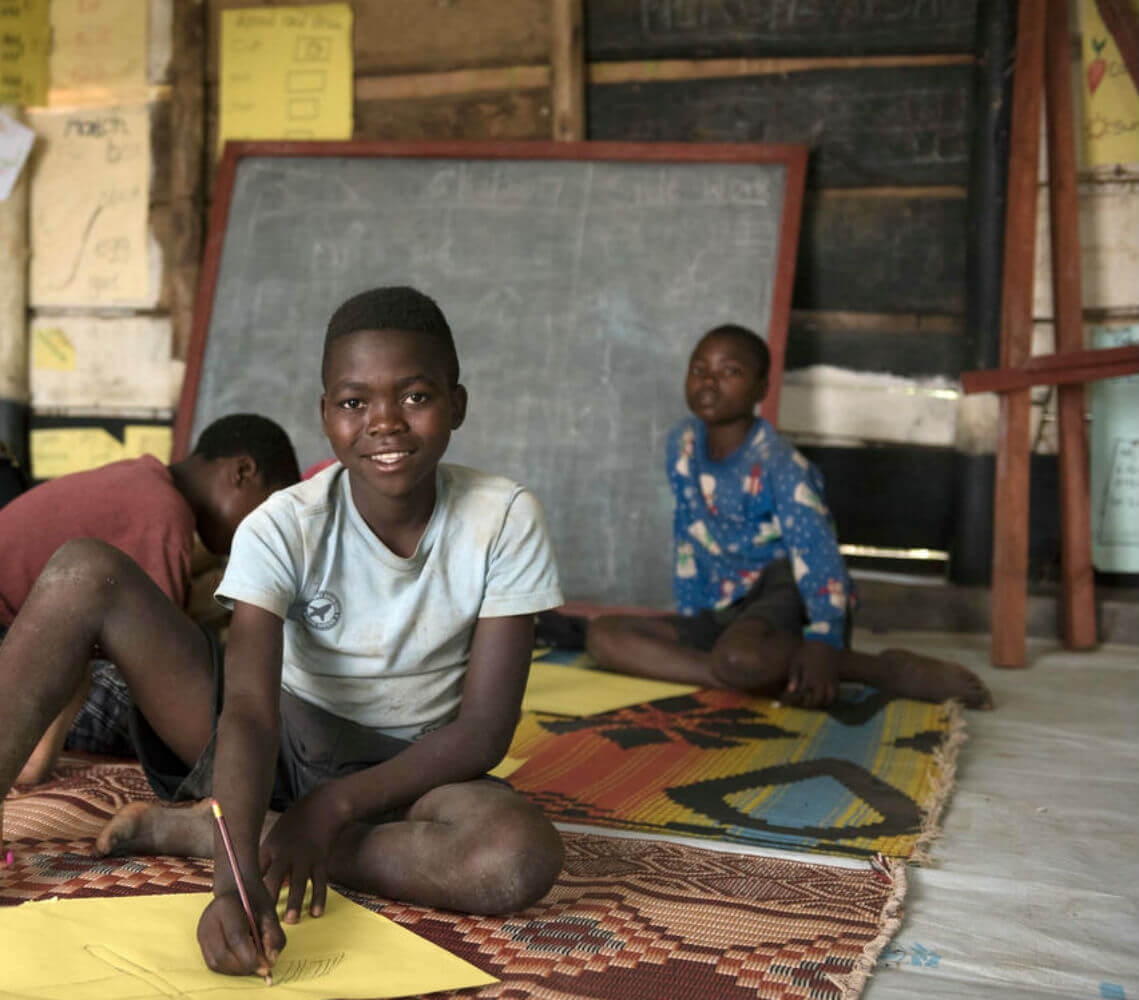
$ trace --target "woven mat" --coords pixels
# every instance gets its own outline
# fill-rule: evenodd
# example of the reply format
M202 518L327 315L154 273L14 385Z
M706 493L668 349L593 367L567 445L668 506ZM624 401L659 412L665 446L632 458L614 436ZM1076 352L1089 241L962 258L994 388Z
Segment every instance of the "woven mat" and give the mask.
M758 1000L851 1000L858 995L873 964L899 923L905 880L901 863L883 858L866 867L845 868L700 849L652 840L566 833L567 861L556 885L537 906L505 919L464 916L352 894L354 898L501 979L483 990L435 996L553 1000ZM0 871L0 904L53 896L201 891L210 885L210 864L202 860L149 857L90 859L90 836L120 803L148 796L137 768L128 764L90 764L66 757L59 780L31 794L17 794L6 803L5 833L16 853L16 864Z
M673 836L705 838L800 851L868 857L879 853L915 861L924 861L953 782L957 750L964 737L963 713L955 703L936 704L889 698L876 691L854 687L829 710L800 710L736 692L705 690L575 719L537 712L524 715L508 755L525 762L508 776L512 786L543 807L555 821Z

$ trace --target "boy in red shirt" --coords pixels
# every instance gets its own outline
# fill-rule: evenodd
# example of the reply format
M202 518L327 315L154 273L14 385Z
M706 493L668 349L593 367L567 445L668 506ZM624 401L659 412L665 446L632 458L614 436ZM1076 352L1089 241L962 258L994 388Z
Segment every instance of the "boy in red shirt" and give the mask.
M237 524L272 492L299 481L297 459L287 435L275 422L254 414L232 414L204 429L191 456L169 466L149 455L62 477L40 484L0 508L0 642L11 625L51 556L66 540L97 538L128 554L179 609L188 602L195 532L210 553L226 555ZM19 776L20 783L37 783L49 777L62 746L94 752L131 752L125 726L129 700L125 685L110 662L94 659L90 688L79 692L48 730Z

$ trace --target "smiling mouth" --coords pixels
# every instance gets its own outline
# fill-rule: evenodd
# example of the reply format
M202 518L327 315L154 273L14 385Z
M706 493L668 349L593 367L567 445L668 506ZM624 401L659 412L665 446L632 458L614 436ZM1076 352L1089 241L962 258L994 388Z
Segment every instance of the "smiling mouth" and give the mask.
M367 460L382 468L389 468L397 466L405 459L411 457L412 451L402 450L400 451L388 451L376 453L366 456Z

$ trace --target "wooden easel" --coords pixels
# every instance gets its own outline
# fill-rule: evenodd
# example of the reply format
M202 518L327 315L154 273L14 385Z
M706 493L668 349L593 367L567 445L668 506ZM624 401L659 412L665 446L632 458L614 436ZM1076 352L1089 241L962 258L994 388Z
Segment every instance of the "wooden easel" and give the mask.
M1066 646L1077 650L1096 645L1094 577L1091 559L1088 456L1084 417L1084 382L1139 372L1139 347L1084 351L1083 344L1077 177L1071 92L1068 0L1021 0L1019 7L1011 126L1003 274L1000 369L962 374L964 392L1000 392L1000 417L997 448L992 585L992 662L1000 667L1026 666L1026 632L1031 386L1057 384L1058 402L1063 629ZM1031 357L1034 254L1041 99L1046 101L1053 289L1056 354Z

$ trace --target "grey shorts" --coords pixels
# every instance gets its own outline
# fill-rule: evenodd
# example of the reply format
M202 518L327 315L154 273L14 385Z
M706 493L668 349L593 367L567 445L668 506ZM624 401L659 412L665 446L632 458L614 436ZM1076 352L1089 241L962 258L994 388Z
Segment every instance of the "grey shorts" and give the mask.
M743 597L726 608L699 612L695 615L672 615L668 619L677 630L682 644L704 651L710 651L729 626L741 618L762 618L778 630L800 635L808 622L807 611L788 559L774 561L764 569L757 580ZM849 645L851 617L848 611L846 627L845 645Z
M282 812L321 784L388 761L412 744L408 741L395 738L328 712L282 689L280 697L280 742L270 808ZM151 788L165 801L195 801L211 796L217 724L224 699L224 671L220 647L213 647L215 685L214 732L197 762L190 768L170 750L134 705L129 720L135 749ZM367 822L378 823L400 818L406 810L402 808L365 818ZM484 776L506 785L501 779Z

